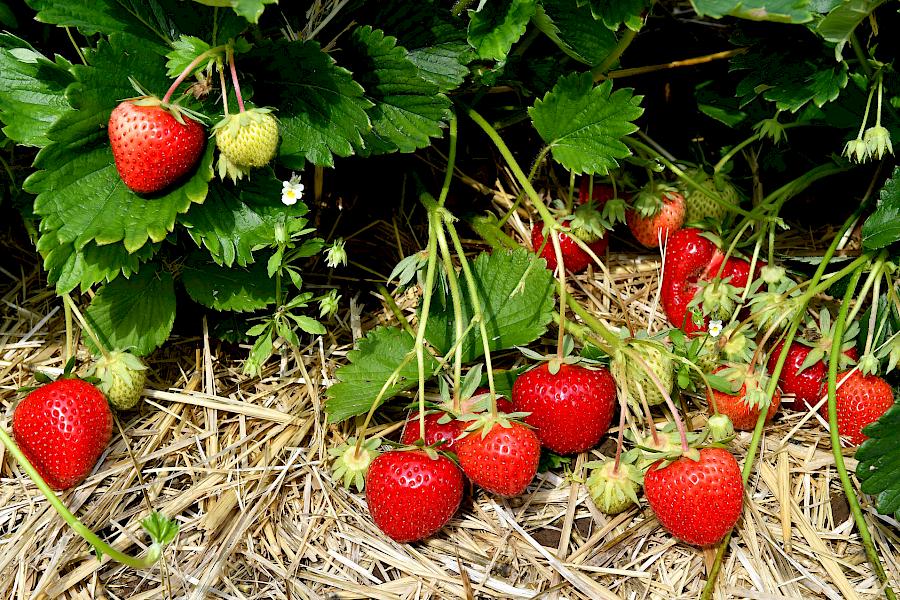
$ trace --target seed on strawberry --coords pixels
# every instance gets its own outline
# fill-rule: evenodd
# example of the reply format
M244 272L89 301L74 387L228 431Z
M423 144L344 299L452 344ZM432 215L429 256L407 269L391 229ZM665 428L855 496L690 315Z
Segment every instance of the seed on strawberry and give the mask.
M719 542L738 521L742 509L743 489L741 471L734 457L726 449L712 447L700 449L698 457L682 456L667 465L661 461L654 463L644 475L645 496L662 526L677 538L687 543L699 546L710 546Z
M220 151L220 157L218 166L220 179L228 176L235 180L240 179L251 169L267 165L274 157L277 149L279 138L278 122L269 109L255 108L227 116L213 127L216 143Z
M476 484L488 491L503 496L517 496L523 493L536 474L540 458L540 443L535 433L523 424L509 421L505 425L496 421L485 425L487 432L482 428L471 431L457 443L456 450L460 465L467 476Z
M15 408L12 427L15 441L26 457L49 486L56 490L64 490L75 486L87 477L108 444L112 434L112 415L105 397L96 387L81 379L64 378L45 385L29 393Z
M866 376L856 370L836 391L836 402L838 429L841 437L845 438L853 445L861 445L868 437L861 431L868 425L878 420L894 403L893 389L883 378L874 375ZM820 410L827 420L827 403ZM837 374L838 383L844 378L846 372Z
M417 541L428 537L440 530L454 515L460 504L463 492L463 477L458 467L448 458L440 454L433 458L423 450L407 451L394 450L380 455L370 464L365 484L367 505L377 527L394 540L401 543Z
M545 362L516 378L512 391L513 402L516 411L531 413L523 420L535 429L543 447L560 454L571 454L588 450L596 445L609 428L616 404L616 386L612 376L606 368L590 369L579 365L561 364L556 374L551 372L549 363Z
M205 129L201 124L185 115L176 107L162 104L156 97L122 101L112 112L108 124L108 134L117 171L125 184L136 193L147 194L158 192L168 188L191 172L200 160L206 141Z

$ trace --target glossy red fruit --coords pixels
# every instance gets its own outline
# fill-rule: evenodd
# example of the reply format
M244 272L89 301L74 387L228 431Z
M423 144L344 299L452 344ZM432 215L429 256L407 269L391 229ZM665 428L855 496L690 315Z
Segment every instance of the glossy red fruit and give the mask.
M683 196L676 192L664 192L662 196L663 204L661 209L656 214L649 216L643 216L634 210L627 210L626 215L626 222L635 238L644 246L650 248L660 247L659 238L664 242L683 225L685 214L685 202Z
M55 490L64 490L75 486L88 476L111 439L112 427L112 415L105 397L94 385L79 379L60 379L30 392L15 408L12 427L16 443L44 480Z
M879 419L894 403L893 389L883 378L874 375L864 376L859 371L855 371L846 382L836 390L836 402L838 429L841 437L845 438L853 445L861 444L869 437L862 433L862 429ZM827 420L827 403L820 410ZM839 384L846 372L838 374L837 379Z
M155 193L167 188L191 172L201 158L206 143L206 131L200 123L182 115L183 125L171 113L158 105L142 106L130 100L121 103L113 110L108 123L108 133L115 164L121 178L130 189L138 193Z
M515 411L531 413L523 420L535 429L542 446L560 454L571 454L588 450L596 445L609 428L616 406L616 384L610 372L605 368L589 369L579 365L562 364L556 374L549 373L549 363L545 362L518 377L513 385L512 394Z
M608 201L616 197L616 192L612 186L607 184L598 183L593 186L593 191L590 195L589 177L582 177L580 181L579 190L579 204L583 204L589 201L593 201L598 207L602 207ZM620 192L619 195L620 198L627 199L626 195Z
M523 493L536 474L540 456L540 443L534 431L519 423L511 422L509 428L495 423L483 438L481 429L471 432L457 442L456 450L460 465L470 480L490 492L507 497L517 496Z
M793 342L788 349L786 358L779 379L779 385L784 393L793 395L793 400L785 402L785 406L797 410L808 410L814 407L824 396L826 392L826 384L827 368L824 360L815 363L801 371L800 368L813 348L798 342ZM779 342L770 355L767 366L770 373L774 372L775 367L784 346L784 342ZM845 351L846 355L854 360L858 360L858 354L855 348Z
M365 487L367 504L373 520L380 530L397 542L411 542L426 538L438 531L452 518L459 506L463 495L463 477L455 463L441 454L432 459L422 450L408 451L393 450L380 455L372 462L367 473Z
M426 413L424 418L425 424L425 432L424 445L429 446L442 442L438 449L444 451L449 451L453 449L456 442L466 427L466 423L455 419L450 415L441 411ZM404 426L400 440L402 444L412 445L420 439L420 431L419 412L413 412L408 418ZM444 423L439 422L445 415L449 420Z
M664 468L657 468L662 464L659 460L649 468L644 477L644 487L645 495L659 522L675 537L687 543L699 546L710 546L719 542L738 521L742 509L743 489L741 472L735 459L727 450L720 448L704 448L699 450L699 461L682 456Z
M730 394L716 390L712 390L715 405L719 412L728 416L736 430L750 431L754 429L761 411L761 406L750 406L746 400L746 384L744 384L736 394ZM781 392L776 389L766 415L765 424L771 422L778 410L781 402ZM707 392L707 398L711 412L713 407L713 402L709 397L709 392ZM721 371L727 367L720 367L716 372Z
M566 232L559 232L560 249L567 272L578 273L584 271L593 260ZM550 238L540 255L546 259L548 269L555 270L557 263L555 249ZM544 222L538 222L533 225L532 232L532 247L536 253L544 242L543 228ZM602 260L608 246L608 235L586 244Z

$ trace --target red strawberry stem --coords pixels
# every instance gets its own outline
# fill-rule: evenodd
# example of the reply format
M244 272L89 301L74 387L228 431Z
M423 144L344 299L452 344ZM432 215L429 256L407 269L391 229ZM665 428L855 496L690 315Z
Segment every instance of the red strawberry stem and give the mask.
M828 400L828 416L832 449L836 468L852 515L867 557L883 587L883 594L890 600L896 600L896 596L890 585L889 580L875 548L870 532L865 520L855 491L846 468L841 448L840 436L838 427L836 403L837 373L841 355L843 338L850 306L858 282L865 267L860 266L851 277L833 329L834 334L829 362L827 386Z
M0 439L7 450L16 460L28 476L35 484L43 495L63 519L83 538L97 551L98 555L105 554L114 560L120 563L136 569L147 569L157 562L161 556L164 545L154 541L144 558L137 558L117 550L101 539L91 530L87 527L73 514L68 509L31 464L6 431L0 427Z
M165 104L169 103L170 98L178 87L191 73L196 66L202 61L213 56L215 54L221 52L222 47L216 47L208 50L195 57L193 61L189 64L175 80L170 87L162 99L162 103Z
M232 83L235 90L235 93L239 108L239 112L244 113L245 109L239 84L235 65L233 48L229 46L226 51L231 75Z

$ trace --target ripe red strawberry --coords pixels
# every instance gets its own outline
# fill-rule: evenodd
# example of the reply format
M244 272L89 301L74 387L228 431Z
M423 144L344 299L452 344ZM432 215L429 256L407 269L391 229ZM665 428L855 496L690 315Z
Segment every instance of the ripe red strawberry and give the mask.
M659 193L643 192L635 202L635 208L627 211L626 216L627 223L634 237L644 246L650 248L659 247L659 238L664 241L683 225L685 213L685 204L683 196L679 192L666 190Z
M475 483L490 492L507 497L521 495L535 476L540 458L540 443L534 431L520 423L510 422L508 428L497 422L485 425L491 429L483 436L483 430L476 429L457 442L456 450L460 465L467 476Z
M577 273L584 271L593 260L567 233L559 232L560 249L563 257L563 262L568 272ZM555 249L551 239L549 239L540 255L546 259L548 268L555 271L557 263ZM536 253L544 242L543 230L544 221L534 223L532 230L532 247ZM586 243L598 257L603 258L608 245L608 235Z
M838 429L841 436L845 438L853 445L861 444L869 437L862 433L863 428L879 419L894 403L893 391L890 385L883 379L875 375L865 376L856 370L845 383L836 390L836 402ZM821 412L827 419L827 405L822 405ZM839 384L846 372L838 374L837 379Z
M720 413L726 415L731 419L734 429L749 431L754 429L762 408L761 404L753 398L748 399L747 388L748 383L744 382L737 393L732 394L712 389L712 398L707 394L707 399L709 403L709 410L713 410L713 402ZM777 388L768 407L765 423L769 423L777 412L781 402L781 394ZM756 388L757 396L763 391L762 386L763 382L750 380L749 383ZM725 371L730 367L721 367L714 372L720 374Z
M455 419L450 415L441 411L426 413L425 418L425 430L424 445L429 446L442 442L438 449L443 451L452 450L456 441L464 431L467 423ZM417 410L409 416L404 426L401 436L401 443L411 445L420 439L420 431L419 414ZM438 423L445 415L449 420L444 423Z
M387 535L398 542L411 542L426 538L438 531L452 518L460 504L463 492L463 477L455 463L443 455L432 458L423 450L407 451L394 450L380 455L370 465L365 481L366 498L369 510L376 525Z
M800 342L791 342L779 379L779 385L784 393L794 395L794 399L789 403L785 403L787 407L797 410L808 410L815 406L824 396L826 392L826 385L827 367L825 361L821 360L802 370L801 367L806 360L813 348ZM769 358L767 365L770 374L774 370L784 345L782 341L773 350ZM855 362L858 358L858 354L855 348L850 348L843 353Z
M108 125L108 134L117 170L124 183L133 191L139 193L155 193L167 188L190 172L201 158L206 143L206 132L202 125L181 113L177 116L162 106L158 99L150 97L123 101L111 113Z
M31 392L16 405L13 417L13 432L16 443L44 480L55 490L64 490L73 487L82 481L91 471L110 440L112 431L112 415L106 399L96 387L83 380L66 377L45 385Z
M598 207L602 207L608 201L616 197L616 191L612 185L601 183L594 184L592 194L589 188L590 177L582 177L580 180L578 203L583 204L589 201L593 201ZM618 197L627 199L620 189Z
M550 373L550 363L544 362L517 378L511 390L515 411L531 413L524 420L535 429L542 446L560 454L571 454L588 450L596 445L609 428L616 404L616 385L610 372L606 368L589 369L579 365L560 364L557 374Z
M644 487L645 495L659 522L675 537L687 543L699 546L710 546L719 542L738 521L742 509L743 489L741 471L734 457L726 449L712 447L699 449L699 461L683 456L660 469L662 462L658 461L648 469L644 477Z

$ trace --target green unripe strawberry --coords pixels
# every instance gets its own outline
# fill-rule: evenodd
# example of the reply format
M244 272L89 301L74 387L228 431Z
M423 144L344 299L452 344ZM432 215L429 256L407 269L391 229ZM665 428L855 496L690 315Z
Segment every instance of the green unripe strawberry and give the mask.
M220 177L230 176L233 180L239 179L251 169L267 165L274 157L277 150L279 138L278 122L268 109L260 108L253 108L240 113L228 115L212 128L220 154L218 167Z
M601 463L589 463L588 467L596 465L587 480L586 485L595 504L600 511L608 515L618 514L638 503L637 493L640 488L644 475L635 466L624 461L620 462L616 470L615 460L608 460Z
M612 362L611 369L620 389L625 392L628 401L639 407L642 395L649 406L655 406L664 403L665 398L659 386L648 373L645 366L649 368L667 393L671 393L674 385L675 372L673 359L662 344L647 340L635 340L630 345L630 349L638 355L644 364L636 360L624 352L617 352Z
M119 410L127 410L136 406L140 399L147 379L146 366L138 357L128 352L118 351L113 351L96 361L90 374L99 380L98 387L105 395L110 405Z
M721 174L711 177L699 170L690 170L685 173L703 188L710 191L705 193L688 185L680 185L685 201L685 223L696 223L708 218L718 222L724 219L728 214L729 210L724 206L714 200L710 195L715 195L730 205L737 205L740 200L737 190Z

